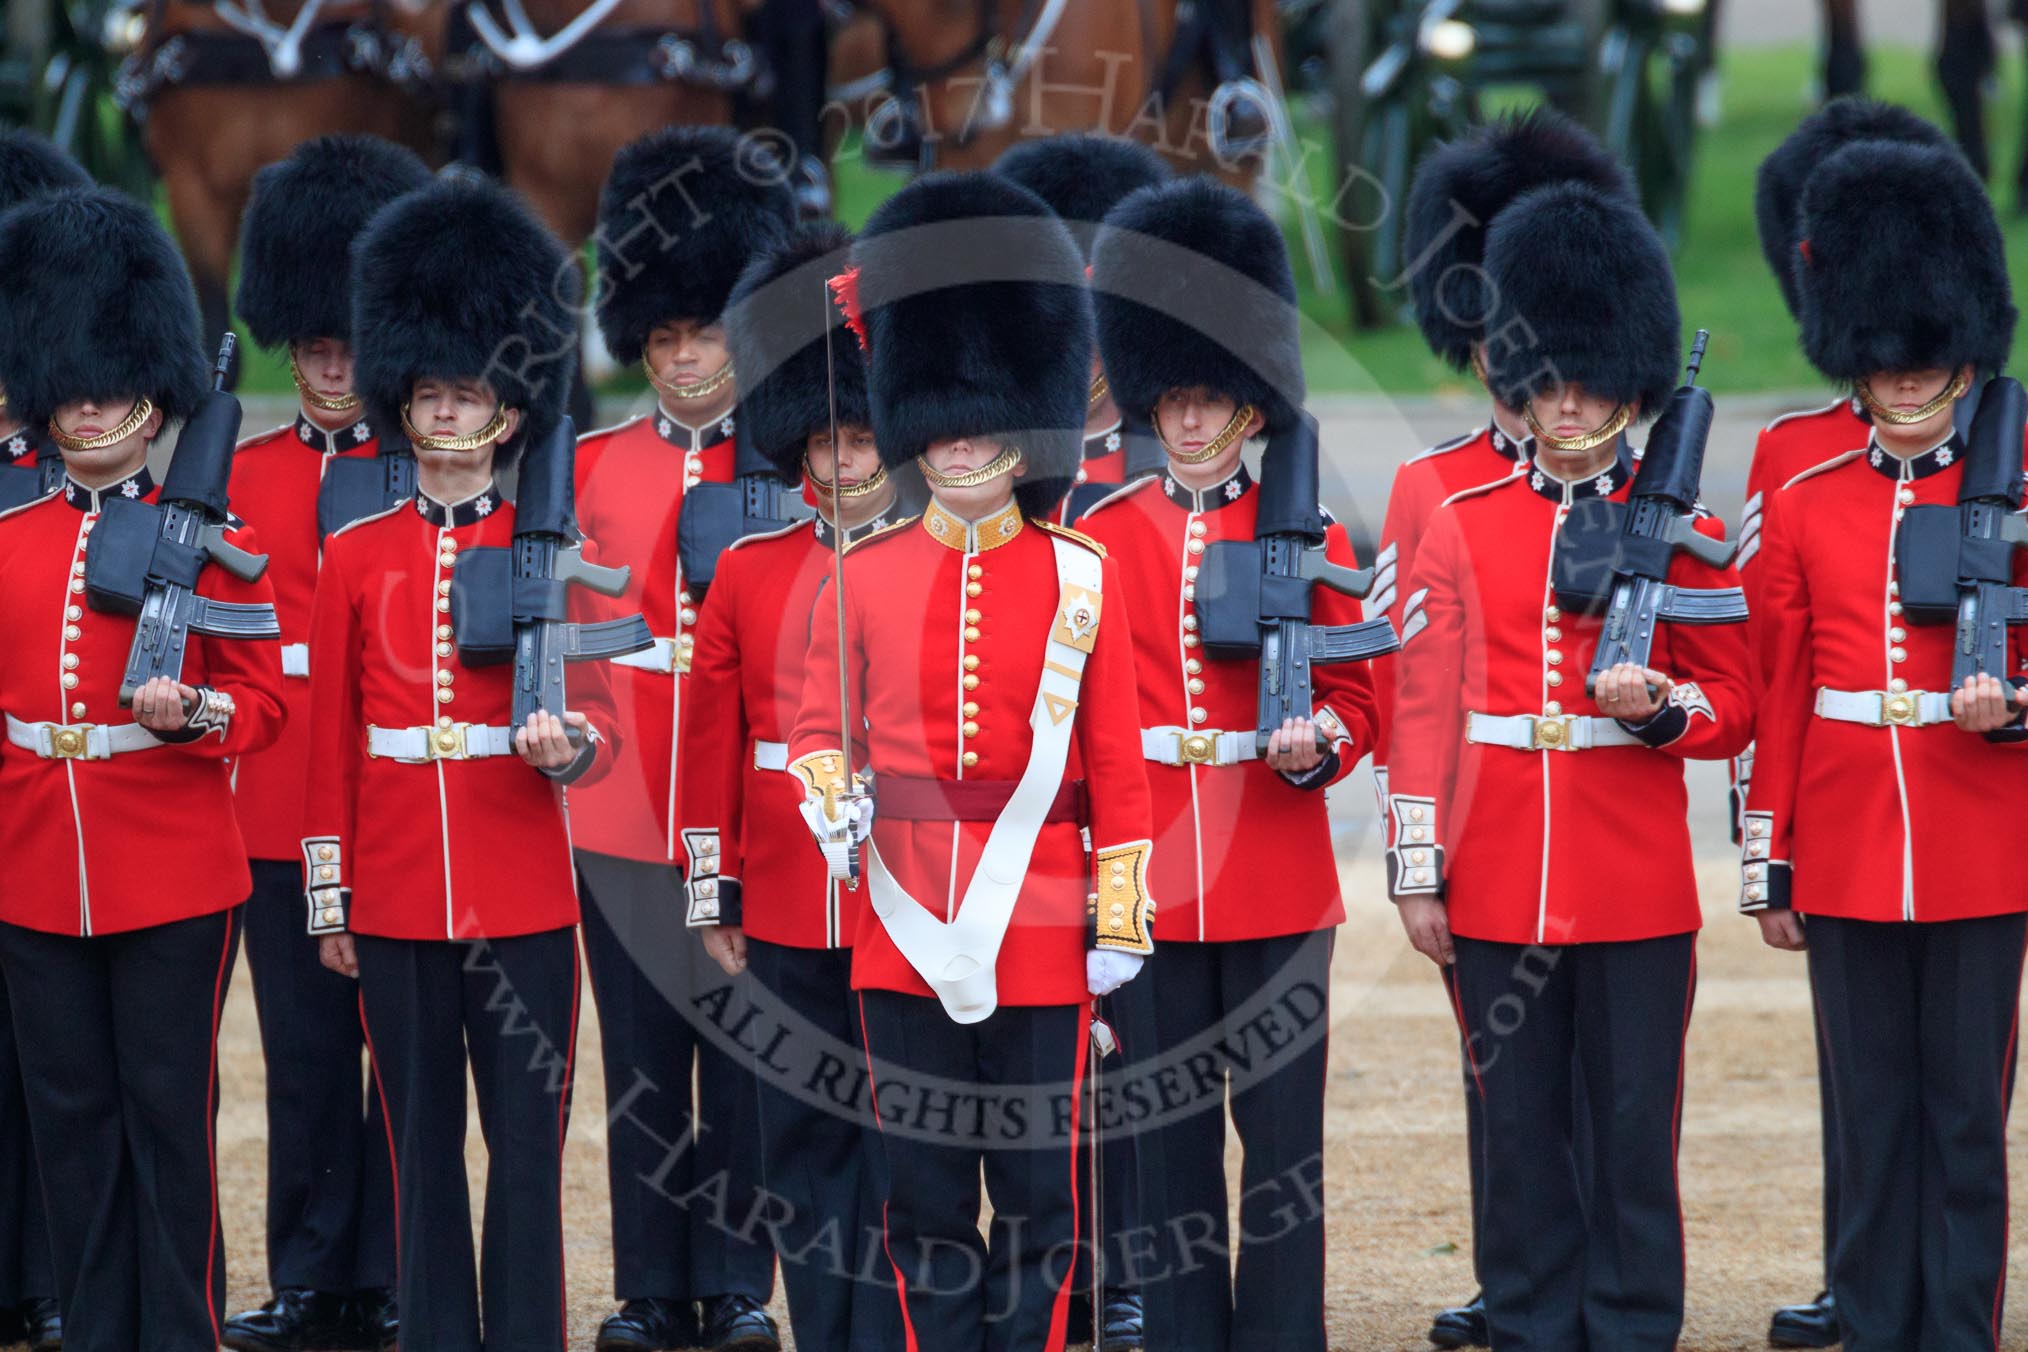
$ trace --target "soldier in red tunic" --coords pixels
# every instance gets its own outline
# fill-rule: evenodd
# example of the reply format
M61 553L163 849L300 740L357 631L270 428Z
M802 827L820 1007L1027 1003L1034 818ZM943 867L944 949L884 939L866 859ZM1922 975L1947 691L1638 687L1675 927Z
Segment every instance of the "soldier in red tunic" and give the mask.
M784 245L760 253L734 290L726 315L734 362L749 375L740 397L741 435L751 440L787 487L809 482L822 509L815 520L741 539L721 557L699 623L687 697L709 715L685 721L682 736L688 922L729 977L750 971L758 989L742 988L761 1011L762 1027L788 1030L759 1060L763 1185L788 1213L777 1228L791 1325L798 1346L886 1352L903 1341L893 1286L865 1279L883 1270L875 1165L879 1147L862 1102L836 1086L854 1083L863 1060L849 975L861 896L831 878L805 838L799 786L781 771L801 698L810 632L843 527L847 546L901 519L904 479L920 501L920 475L882 466L873 439L862 348L837 322L826 281L848 265L849 233L826 223L804 226Z
M1431 350L1454 370L1484 383L1486 352L1526 341L1484 283L1485 234L1500 211L1530 188L1561 181L1586 182L1602 192L1628 197L1634 192L1623 166L1582 127L1545 108L1492 120L1432 152L1419 166L1410 195L1404 249L1412 264L1408 283L1418 325ZM1407 460L1395 474L1380 535L1370 612L1384 615L1400 630L1416 553L1431 512L1453 494L1525 469L1535 450L1523 413L1493 398L1485 427L1437 445ZM1375 783L1387 829L1388 748L1398 659L1384 656L1372 669L1382 712L1374 754ZM1438 1312L1429 1337L1439 1347L1486 1346L1483 1301L1477 1294L1462 1306ZM1462 1057L1476 1276L1478 1214L1482 1196L1483 1119L1467 1057Z
M286 1352L350 1342L380 1346L394 1341L392 1180L378 1098L363 1092L357 987L318 962L318 941L302 925L301 837L304 799L310 778L309 632L321 545L315 509L325 469L337 457L371 457L378 447L374 428L352 386L349 248L372 214L389 201L430 181L427 167L409 150L367 136L314 139L257 175L243 224L236 312L259 345L284 349L301 399L292 422L239 444L233 461L233 507L261 530L281 625L288 726L274 748L239 760L234 776L235 800L255 882L245 913L245 937L267 1070L267 1250L271 1301L227 1321L223 1341L241 1352Z
M1952 144L1941 130L1904 109L1854 96L1836 99L1808 118L1763 161L1756 175L1755 211L1760 243L1791 315L1799 305L1793 265L1799 253L1801 197L1809 174L1829 155L1853 141L1881 139L1942 147ZM1823 407L1779 416L1759 432L1748 472L1737 562L1751 612L1760 613L1762 523L1765 504L1794 475L1870 441L1871 419L1862 402L1848 393ZM1771 1319L1770 1343L1778 1347L1831 1347L1839 1340L1829 1277L1838 1214L1836 1186L1838 1139L1819 1023L1818 1045L1824 1176L1824 1289L1811 1301L1778 1308ZM1751 744L1732 764L1731 814L1735 842L1740 840L1754 757ZM1772 673L1772 652L1759 650L1761 679ZM1749 638L1764 639L1774 631L1770 624L1754 624Z
M513 543L515 512L492 482L497 459L541 443L559 419L575 342L574 296L557 291L570 276L566 254L515 196L484 181L443 180L405 196L375 216L354 247L353 314L357 386L375 422L401 427L418 454L416 497L337 531L326 539L311 625L312 774L302 846L311 925L326 965L354 976L397 1180L397 1284L404 1346L473 1351L484 1346L562 1349L565 1339L561 1166L577 1021L576 900L563 786L610 767L614 725L599 665L572 667L569 713L538 711L511 727L515 666L467 662L452 624L461 555ZM483 1257L475 1266L464 1162L467 1060L489 1149Z
M15 862L0 893L0 947L45 1192L65 1344L83 1352L143 1347L216 1347L224 1317L225 1265L215 1182L216 1031L236 952L240 906L250 887L244 843L233 813L230 759L271 744L284 718L275 644L190 636L179 680L153 679L119 701L138 620L100 607L87 593L87 560L104 505L116 498L156 501L146 459L155 436L196 409L207 389L199 323L187 269L150 212L127 198L94 189L62 191L12 209L0 226L0 384L27 425L46 427L63 452L67 477L60 489L0 519L0 696L7 737L0 749L0 845ZM270 588L202 565L195 591L216 600L272 607ZM256 551L252 530L231 528L225 540ZM144 821L161 821L141 848L135 835Z
M1139 142L1111 136L1083 133L1065 133L1017 143L997 159L992 170L1036 194L1064 221L1089 263L1102 220L1113 207L1135 191L1168 180L1171 169L1154 150ZM1146 426L1124 420L1098 351L1093 351L1082 457L1072 488L1056 514L1061 524L1072 525L1094 504L1122 483L1157 472L1164 461Z
M1623 429L1661 406L1675 383L1681 324L1665 249L1634 203L1579 182L1534 188L1502 211L1487 236L1485 270L1494 295L1534 341L1487 361L1495 396L1524 411L1537 446L1527 471L1454 495L1430 517L1407 589L1390 780L1389 885L1413 944L1452 973L1453 998L1486 1118L1479 1251L1491 1345L1503 1349L1673 1349L1683 1318L1683 1240L1674 1166L1683 1056L1700 921L1681 761L1732 756L1748 738L1752 671L1742 625L1660 627L1646 669L1623 662L1586 687L1602 623L1552 586L1551 559L1572 530L1626 500L1633 470ZM1668 567L1671 585L1703 589L1736 586L1736 575L1677 553ZM1582 1077L1590 1147L1574 1160L1573 1071Z
M1757 566L1759 646L1769 663L1745 819L1742 908L1757 914L1768 943L1807 952L1840 1143L1831 1284L1843 1346L1853 1350L1994 1346L2005 1279L2008 1224L2005 1137L2028 902L2015 842L2023 809L2018 748L2022 701L2023 644L2008 642L2006 669L1953 684L1956 626L1905 613L1902 591L1916 583L1896 560L1906 512L1957 504L1968 447L1953 425L1954 406L1979 378L2005 366L2016 321L1999 229L1982 187L1953 148L1904 139L1856 140L1820 161L1804 183L1791 268L1807 356L1828 379L1849 385L1871 418L1871 436L1795 473L1767 495Z
M736 378L720 316L732 287L754 250L781 240L796 212L789 179L762 144L716 126L656 131L619 152L600 200L598 317L606 344L620 362L640 364L658 398L652 413L583 438L577 464L579 518L607 561L633 569L622 607L643 612L657 641L652 649L620 659L611 677L627 733L610 774L580 795L573 840L585 906L585 950L601 1024L617 1311L603 1323L600 1352L643 1352L685 1346L768 1348L777 1340L764 1306L772 1293L774 1253L764 1230L747 1225L761 1170L754 1081L731 1053L724 1028L697 1025L726 1004L726 980L683 930L679 741L703 589L687 577L679 553L686 494L700 482L733 478Z
M18 1333L34 1352L46 1352L61 1345L62 1333L41 1180L35 1164L19 1056L7 1011L4 988L0 988L0 1337ZM58 189L90 187L92 181L80 166L35 132L19 129L0 130L0 210ZM0 390L0 510L38 497L62 483L62 458L46 430L19 423Z
M1119 572L1095 543L1048 520L1077 467L1093 337L1080 256L1064 228L1035 196L997 176L941 174L918 179L875 213L854 250L871 363L870 407L880 458L894 470L918 462L934 496L923 517L868 537L847 555L831 601L818 603L788 766L806 786L805 809L837 877L863 848L853 965L885 1165L884 1247L901 1288L909 1349L1064 1348L1071 1260L1080 1237L1074 1160L1091 998L1131 980L1150 948L1149 813ZM979 1233L981 1168L995 1215L989 1239ZM879 809L856 786L856 771L871 773Z
M1305 712L1257 747L1260 661L1221 658L1202 647L1197 579L1207 551L1222 541L1254 541L1260 501L1242 454L1248 439L1292 428L1302 416L1303 381L1293 279L1278 227L1240 193L1198 178L1136 194L1113 211L1095 254L1092 282L1105 365L1123 407L1152 426L1168 458L1161 476L1117 491L1089 512L1088 527L1119 564L1121 600L1133 618L1139 734L1155 812L1153 891L1163 901L1161 954L1146 1003L1120 1018L1129 1048L1140 1038L1142 1063L1182 1055L1193 1040L1224 1037L1241 1046L1264 1006L1288 1040L1249 1073L1233 1068L1229 1104L1244 1150L1240 1217L1241 1243L1228 1236L1225 1171L1226 1066L1140 1138L1141 1233L1155 1237L1141 1266L1149 1347L1323 1349L1324 1243L1321 1211L1286 1224L1293 1198L1321 1186L1325 1067L1324 1014L1333 929L1344 920L1323 790L1354 768L1373 742L1374 695L1364 665L1319 665ZM1166 300L1213 294L1238 277L1247 303L1220 305L1217 328L1202 333L1188 310L1161 308ZM1358 601L1326 592L1311 611L1318 624L1357 623ZM1342 526L1324 530L1326 555L1348 568L1355 562ZM1237 1269L1190 1260L1191 1241L1222 1254L1238 1248Z

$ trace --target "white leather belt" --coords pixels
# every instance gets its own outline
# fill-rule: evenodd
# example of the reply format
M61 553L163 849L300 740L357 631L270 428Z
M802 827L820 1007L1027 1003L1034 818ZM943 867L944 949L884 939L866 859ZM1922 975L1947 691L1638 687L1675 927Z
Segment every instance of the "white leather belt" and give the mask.
M42 723L29 723L7 714L5 721L8 741L45 759L64 760L103 760L117 754L156 748L166 744L136 722L115 725Z
M656 637L651 648L611 658L611 663L666 674L688 669L687 661L682 661L683 653L677 640L665 637Z
M1920 727L1952 722L1948 692L1911 691L1901 692L1862 691L1856 692L1818 688L1814 710L1819 717L1877 727L1897 726Z
M282 644L281 651L281 666L283 677L308 678L310 673L309 662L309 648L307 643Z
M753 743L753 765L755 769L780 771L787 769L787 744L783 742L756 740Z
M457 723L447 727L422 726L397 729L368 726L368 756L412 763L425 763L442 760L463 760L512 755L514 729L508 727Z
M1529 751L1576 751L1612 747L1644 746L1640 739L1611 719L1586 715L1539 716L1526 715L1499 716L1469 712L1466 733L1469 742Z
M1251 731L1194 730L1177 726L1160 726L1141 729L1141 743L1145 760L1172 766L1200 765L1209 766L1229 766L1258 758L1256 733Z

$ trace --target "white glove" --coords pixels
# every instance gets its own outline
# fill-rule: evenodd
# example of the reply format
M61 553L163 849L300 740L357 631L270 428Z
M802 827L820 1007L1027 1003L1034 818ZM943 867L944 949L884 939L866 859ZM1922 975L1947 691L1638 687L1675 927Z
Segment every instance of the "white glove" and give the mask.
M857 877L858 846L870 835L874 817L874 804L870 797L863 795L846 795L835 799L837 816L826 813L824 799L806 799L799 807L825 859L828 876L836 881Z
M1143 955L1108 949L1091 949L1085 954L1088 992L1095 997L1111 994L1136 976L1144 963Z

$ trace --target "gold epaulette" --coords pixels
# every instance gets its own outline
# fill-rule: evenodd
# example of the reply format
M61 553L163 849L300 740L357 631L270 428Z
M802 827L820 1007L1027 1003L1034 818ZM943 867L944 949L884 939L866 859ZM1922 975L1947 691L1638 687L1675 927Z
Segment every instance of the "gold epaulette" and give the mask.
M873 543L893 536L898 532L915 525L920 519L919 515L909 517L874 531L846 545L845 552L849 554Z
M1070 540L1086 547L1102 559L1107 557L1106 547L1095 539L1073 528L1038 518L1032 520L1034 524L1047 532Z

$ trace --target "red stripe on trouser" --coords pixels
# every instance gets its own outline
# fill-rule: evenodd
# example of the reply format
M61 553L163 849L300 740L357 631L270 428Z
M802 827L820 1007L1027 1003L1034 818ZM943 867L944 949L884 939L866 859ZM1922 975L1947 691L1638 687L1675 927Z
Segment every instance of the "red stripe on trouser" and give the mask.
M918 1340L907 1308L905 1280L899 1266L893 1260L887 1228L887 1201L883 1197L881 1209L883 1252L895 1274L897 1299L900 1303L904 1328L906 1352L919 1352ZM871 1041L865 1022L863 992L857 998L862 1034L863 1053L867 1062L869 1099L875 1119L877 1131L884 1131L879 1109Z
M1070 1253L1076 1255L1081 1239L1081 1210L1076 1147L1081 1121L1082 1091L1088 1060L1090 1006L1080 1006L1073 1076L1068 1154L1073 1230ZM1061 1352L1065 1346L1072 1277L1076 1264L1067 1262L1064 1278L1055 1298L1046 1352ZM1102 1242L1102 1216L1095 1215L1095 1242ZM1100 1148L1100 1142L1094 1138L1090 1146L1095 1158ZM1103 1208L1103 1200L1095 1197L1095 1213ZM1101 1255L1094 1254L1094 1269Z
M210 1182L210 1208L205 1287L207 1310L213 1329L214 1343L221 1337L220 1320L214 1293L215 1271L219 1247L220 1218L216 1153L215 1116L218 1104L218 1061L217 1046L227 974L232 953L233 912L227 910L219 964L214 983L214 998L211 1017L205 1128L207 1145L207 1164Z
M1471 1040L1471 1035L1462 1004L1461 990L1453 967L1442 972L1442 979L1450 996L1452 1008L1458 1026L1465 1055L1473 1076L1474 1083L1482 1103L1485 1097L1483 1080Z
M563 1181L561 1163L566 1139L574 1073L574 1053L581 1002L578 939L573 930L570 943L573 960L573 990L570 1029L566 1043L564 1073L559 1092L558 1126L559 1168L557 1179L557 1202L559 1231L563 1225ZM562 1318L561 1333L564 1347L569 1345L569 1311L567 1295L567 1267L560 1262L558 1274L560 1287Z
M362 990L358 998L361 1028L368 1055L368 1063L383 1116L383 1129L387 1144L393 1193L393 1212L398 1281L401 1237L400 1216L401 1205L399 1159L395 1146L392 1123L377 1055L366 1016Z

